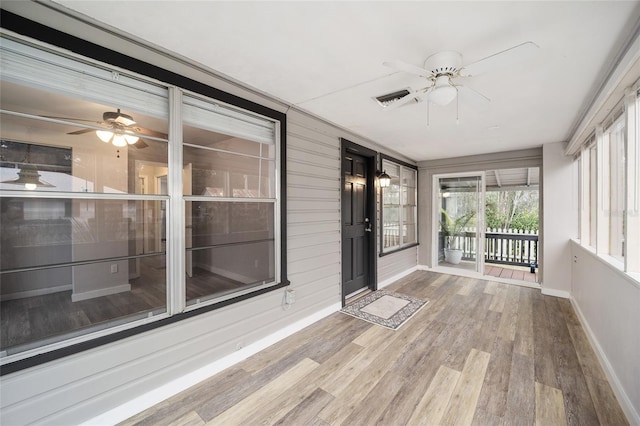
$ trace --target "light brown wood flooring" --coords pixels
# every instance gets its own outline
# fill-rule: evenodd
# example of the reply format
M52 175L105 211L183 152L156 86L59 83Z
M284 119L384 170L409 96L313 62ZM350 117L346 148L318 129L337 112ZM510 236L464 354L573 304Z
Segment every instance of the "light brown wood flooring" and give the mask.
M391 285L388 289L428 300L428 304L398 330L394 331L339 313L335 313L213 377L125 421L124 425L253 425L270 424L293 425L469 425L623 425L628 424L571 306L567 300L541 295L540 290L475 279L418 271Z
M485 275L519 280L534 283L538 283L538 274L530 272L529 268L519 267L503 267L489 264L485 263L484 272Z

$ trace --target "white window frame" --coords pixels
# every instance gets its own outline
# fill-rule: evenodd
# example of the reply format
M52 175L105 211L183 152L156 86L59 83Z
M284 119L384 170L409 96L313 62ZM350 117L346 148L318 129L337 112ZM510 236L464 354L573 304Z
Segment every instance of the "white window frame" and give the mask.
M609 116L600 124L595 126L595 137L584 142L578 156L580 163L580 183L579 187L581 203L580 220L580 242L612 267L640 284L640 208L640 81L632 87L626 90L624 98L612 110ZM611 193L611 166L610 137L612 132L619 128L624 125L623 137L624 153L624 170L615 170L614 176L621 173L624 180L625 192L617 195L624 200L622 218L612 218ZM620 245L624 239L623 257L611 252L611 244ZM622 222L623 228L623 236L613 236L610 228L613 222L618 230ZM596 203L588 194L595 187ZM596 169L591 166L595 161Z

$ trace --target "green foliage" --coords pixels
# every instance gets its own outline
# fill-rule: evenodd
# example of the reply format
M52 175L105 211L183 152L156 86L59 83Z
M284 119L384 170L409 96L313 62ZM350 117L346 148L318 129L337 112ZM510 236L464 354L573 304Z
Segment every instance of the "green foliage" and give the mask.
M519 212L513 219L511 224L511 228L520 230L537 231L539 226L538 219L538 212L537 211L533 212Z
M539 229L538 220L538 195L537 191L495 191L486 193L486 227L494 229L517 229L523 231L536 231Z
M447 211L441 208L442 218L440 222L440 228L442 233L445 237L447 242L447 247L450 248L455 236L463 235L464 229L475 216L477 212L473 211L469 211L465 214L455 219L451 217Z

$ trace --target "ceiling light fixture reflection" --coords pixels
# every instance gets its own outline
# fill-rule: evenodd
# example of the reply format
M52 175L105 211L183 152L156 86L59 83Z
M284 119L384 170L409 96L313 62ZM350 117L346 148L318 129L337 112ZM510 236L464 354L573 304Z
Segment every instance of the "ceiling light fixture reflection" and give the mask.
M41 176L36 166L30 163L29 165L31 145L28 145L26 154L22 164L18 172L18 179L3 181L1 183L17 185L24 185L25 189L32 191L39 187L55 187L55 186L40 180Z
M118 130L114 132L105 130L97 130L96 133L99 139L106 143L111 142L114 146L119 147L126 147L124 146L135 144L140 139L137 136Z

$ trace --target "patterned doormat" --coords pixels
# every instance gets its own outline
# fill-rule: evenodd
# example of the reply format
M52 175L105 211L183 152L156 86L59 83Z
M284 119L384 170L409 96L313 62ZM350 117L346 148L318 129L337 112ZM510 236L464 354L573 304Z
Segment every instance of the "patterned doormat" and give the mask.
M344 307L341 312L372 323L395 330L397 329L429 302L421 300L414 297L385 290L378 290L363 297Z

